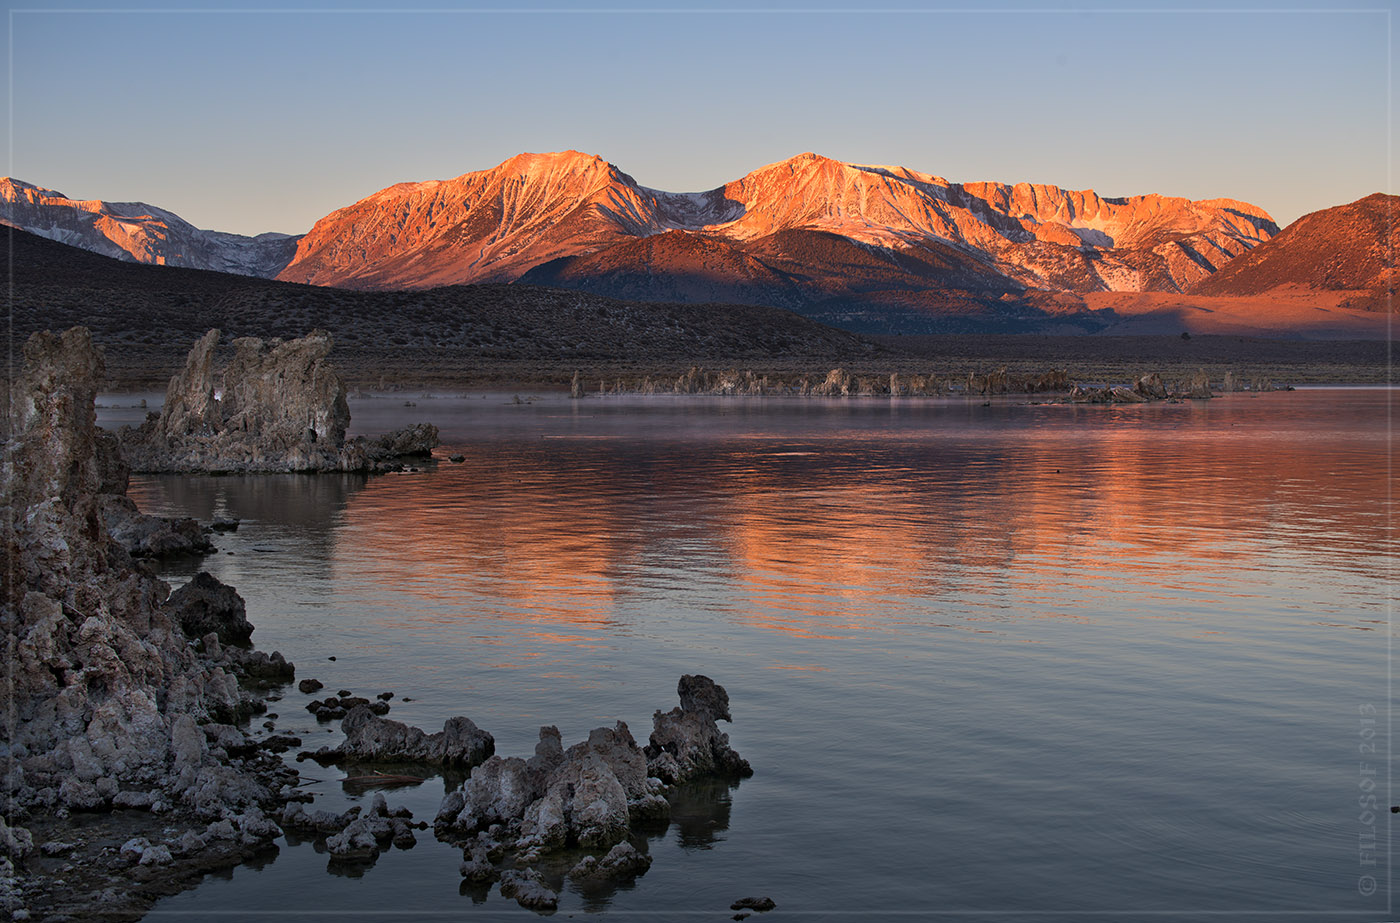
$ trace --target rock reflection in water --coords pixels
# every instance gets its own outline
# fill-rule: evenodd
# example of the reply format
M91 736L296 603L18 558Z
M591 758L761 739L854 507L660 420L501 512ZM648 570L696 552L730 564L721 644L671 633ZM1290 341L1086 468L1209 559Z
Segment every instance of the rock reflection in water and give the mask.
M678 786L668 798L671 804L671 827L675 828L677 841L683 848L708 849L725 839L718 835L728 830L734 791L740 787L740 781L713 778L698 780Z

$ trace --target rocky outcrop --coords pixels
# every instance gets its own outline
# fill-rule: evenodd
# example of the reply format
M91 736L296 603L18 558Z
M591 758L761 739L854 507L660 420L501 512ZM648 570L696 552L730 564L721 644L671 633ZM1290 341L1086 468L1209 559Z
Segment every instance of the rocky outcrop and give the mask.
M223 644L249 645L254 627L247 621L245 603L235 590L206 572L199 572L188 583L171 594L163 607L189 638L201 638L212 632Z
M192 347L183 369L170 380L161 414L152 414L138 429L124 428L119 435L124 453L135 471L215 472L356 471L371 470L398 456L428 454L437 443L437 428L424 423L372 440L345 440L350 417L344 381L327 360L333 342L323 330L289 341L243 337L233 341L233 358L220 369L215 356L221 333L212 329Z
M62 825L71 812L131 808L166 814L170 831L224 822L232 839L185 849L177 842L157 844L148 866L164 866L169 852L173 873L194 874L210 856L226 858L266 845L278 830L258 821L294 777L274 757L230 761L226 751L210 745L200 725L238 720L265 706L240 684L240 676L270 669L291 676L286 660L224 648L213 633L194 646L167 605L168 586L134 563L106 529L98 488L111 485L99 460L94 400L104 361L85 329L75 328L60 335L37 333L24 346L24 370L12 388L0 508L3 512L6 567L0 575L0 663L4 664L8 707L0 712L0 787L12 837L31 824ZM56 878L29 873L23 893L8 895L6 910L32 908L45 912L77 899ZM0 878L11 876L25 857L13 854L0 861ZM73 863L83 867L89 858L75 855Z
M684 675L677 685L682 705L666 713L657 711L653 718L654 727L646 752L648 773L669 784L683 782L704 775L749 776L753 769L729 745L728 736L718 730L717 720L731 721L727 692L704 675Z
M490 733L480 729L467 717L450 718L439 733L428 734L418 728L375 715L369 703L351 707L341 724L347 739L335 747L322 748L311 756L319 762L415 762L448 767L468 769L479 765L494 753L494 738Z
M109 536L134 557L147 557L158 558L182 555L200 555L213 551L214 547L201 525L193 518L177 518L154 516L141 513L130 499L122 494L104 494L99 497L100 512Z
M708 775L749 775L753 770L728 745L728 738L717 731L716 720L731 720L726 691L705 676L683 676L678 687L682 706L668 713L657 712L650 746L644 751L637 744L624 722L592 730L587 739L564 750L557 727L542 727L534 755L528 759L494 756L475 769L463 787L446 795L434 823L438 837L464 843L463 878L479 883L501 880L503 894L516 896L523 905L545 907L556 895L533 866L565 849L581 849L590 853L574 863L568 876L579 882L635 877L648 868L651 859L634 847L632 831L668 820L671 806L665 797L669 784Z

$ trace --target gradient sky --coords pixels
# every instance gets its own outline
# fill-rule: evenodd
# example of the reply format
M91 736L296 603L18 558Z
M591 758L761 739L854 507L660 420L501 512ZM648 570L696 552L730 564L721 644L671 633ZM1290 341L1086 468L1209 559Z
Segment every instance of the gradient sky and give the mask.
M75 197L148 202L171 210L200 227L244 233L306 231L317 218L395 182L444 178L488 168L521 151L580 150L607 158L644 185L678 192L709 189L772 162L809 150L841 160L902 165L957 181L1040 182L1116 196L1149 193L1251 201L1285 224L1306 213L1391 187L1393 15L1389 4L1361 3L1342 11L1277 1L1221 11L1167 3L1012 3L994 10L894 3L874 13L817 1L749 11L696 4L563 5L523 12L480 4L429 3L410 13L339 1L285 13L242 4L144 1L134 13L99 1L67 13L56 7L10 8L10 175Z

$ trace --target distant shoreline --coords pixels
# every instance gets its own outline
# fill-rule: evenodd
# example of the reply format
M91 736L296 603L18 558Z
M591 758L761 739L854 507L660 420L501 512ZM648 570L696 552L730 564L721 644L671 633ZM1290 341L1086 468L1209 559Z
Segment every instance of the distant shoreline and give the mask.
M1241 380L1268 379L1276 385L1321 384L1381 384L1393 382L1390 343L1378 340L1278 340L1221 335L1108 337L1102 336L944 335L875 338L886 348L885 354L858 358L846 355L658 357L597 356L508 358L455 348L337 346L329 358L353 391L451 390L478 393L525 389L567 391L577 371L586 393L597 393L600 382L677 380L693 367L713 372L735 371L778 380L807 376L819 379L838 366L857 377L888 379L890 375L965 379L968 374L986 375L1004 368L1013 375L1038 375L1058 368L1080 382L1124 383L1153 371L1167 377L1186 377L1201 369L1215 382L1229 371ZM109 344L104 393L163 391L169 379L183 364L190 342L154 344Z

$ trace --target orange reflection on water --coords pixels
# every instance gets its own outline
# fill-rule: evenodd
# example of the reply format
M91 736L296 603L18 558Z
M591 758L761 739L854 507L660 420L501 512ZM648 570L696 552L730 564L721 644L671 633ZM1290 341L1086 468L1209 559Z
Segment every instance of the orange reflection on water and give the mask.
M936 431L903 433L868 460L834 435L801 453L787 439L701 442L679 456L647 457L645 445L572 441L554 451L512 453L500 478L489 451L466 448L468 463L417 477L379 478L349 499L344 519L352 543L377 537L372 576L393 593L406 592L434 602L501 600L517 618L597 630L626 628L628 601L660 605L691 594L740 623L824 641L880 629L918 608L923 623L981 630L1039 619L1082 621L1115 607L1114 593L1129 590L1124 612L1183 599L1198 604L1261 598L1271 591L1269 569L1313 558L1338 571L1375 569L1390 540L1375 498L1385 496L1386 474L1372 462L1378 445L1365 434L1341 441L1280 437L1261 425L1232 429L1204 417L1199 426L1144 427L1125 413L1123 426L1055 426L991 433L954 453ZM559 643L578 644L579 636L561 632ZM940 610L955 608L956 619L934 618ZM1069 415L1098 409L1056 408Z

